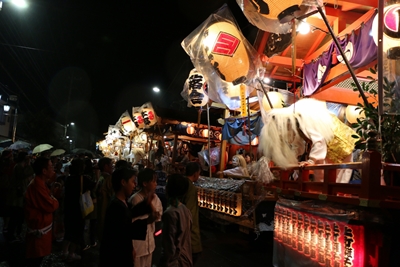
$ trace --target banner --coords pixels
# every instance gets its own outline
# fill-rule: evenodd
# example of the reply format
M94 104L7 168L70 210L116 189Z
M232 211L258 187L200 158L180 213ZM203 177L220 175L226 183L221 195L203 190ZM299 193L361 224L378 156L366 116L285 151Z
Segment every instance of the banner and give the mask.
M374 17L373 15L366 23L361 25L359 29L344 37L339 39L339 42L350 64L354 68L358 68L367 65L377 59L377 48L370 34ZM326 82L325 80L331 68L343 61L342 57L333 41L326 52L325 52L317 59L308 64L304 65L304 75L303 93L305 96L309 96L313 94ZM333 61L332 58L336 56L338 58Z

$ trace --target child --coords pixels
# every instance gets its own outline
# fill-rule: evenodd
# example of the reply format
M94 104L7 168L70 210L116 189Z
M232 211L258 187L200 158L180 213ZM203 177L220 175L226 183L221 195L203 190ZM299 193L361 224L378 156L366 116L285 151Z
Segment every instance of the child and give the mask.
M140 238L145 239L146 236L147 222L143 220L138 220L133 222L132 218L153 212L150 205L152 199L148 199L137 205L131 211L126 200L132 193L135 187L136 171L132 169L122 168L113 172L112 177L112 186L115 193L115 197L111 201L107 209L105 217L103 237L100 248L100 266L106 266L133 267L135 255L132 243L132 239Z
M155 195L155 192L157 184L157 177L155 171L149 168L146 168L139 172L138 177L138 185L140 188L140 190L129 198L128 202L132 204L132 207L134 207L145 199L153 196L151 204L154 211L150 217L148 214L133 219L133 221L140 219L146 219L148 224L147 225L147 234L145 240L133 240L133 246L135 249L136 255L134 263L135 267L152 267L152 254L155 248L154 234L155 230L155 221L161 221L161 217L163 210L161 202L157 195Z
M192 221L191 213L185 205L180 202L180 198L187 192L189 184L187 178L180 174L173 174L167 177L166 193L168 197L169 206L162 216L163 226L163 254L161 262L161 266L169 267L171 266L192 267L191 231Z

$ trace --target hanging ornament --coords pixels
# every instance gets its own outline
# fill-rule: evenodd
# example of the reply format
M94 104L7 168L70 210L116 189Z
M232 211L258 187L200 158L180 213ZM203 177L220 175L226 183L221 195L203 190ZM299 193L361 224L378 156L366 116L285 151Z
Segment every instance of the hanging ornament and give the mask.
M279 92L271 91L267 93L272 105L272 108L282 108L283 106L283 95ZM265 111L267 111L271 110L271 107L265 95L263 97L262 104Z
M245 82L250 66L249 58L240 33L236 26L234 24L227 22L217 22L210 25L204 33L203 40L203 47L212 65L217 72L221 79L227 82L231 82L235 85Z
M199 107L203 106L207 104L209 100L208 95L208 86L204 77L204 76L195 69L192 69L185 83L185 87L187 88L188 96L188 100L191 105L195 107Z

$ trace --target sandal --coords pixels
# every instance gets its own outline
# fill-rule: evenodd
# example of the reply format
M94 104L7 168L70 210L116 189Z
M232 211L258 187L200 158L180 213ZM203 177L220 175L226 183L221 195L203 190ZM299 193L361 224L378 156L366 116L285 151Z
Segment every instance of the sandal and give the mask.
M90 245L86 245L82 250L83 251L85 251L91 248L91 246Z

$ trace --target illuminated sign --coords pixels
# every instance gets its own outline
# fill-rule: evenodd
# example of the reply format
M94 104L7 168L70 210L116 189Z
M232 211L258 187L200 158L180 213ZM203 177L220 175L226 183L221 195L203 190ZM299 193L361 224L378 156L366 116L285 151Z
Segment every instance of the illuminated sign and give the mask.
M276 205L274 223L275 223L274 236L275 241L279 242L287 248L304 255L314 262L327 267L331 266L338 267L364 266L364 226L349 224L344 222L332 220L306 212L284 207L280 205Z

